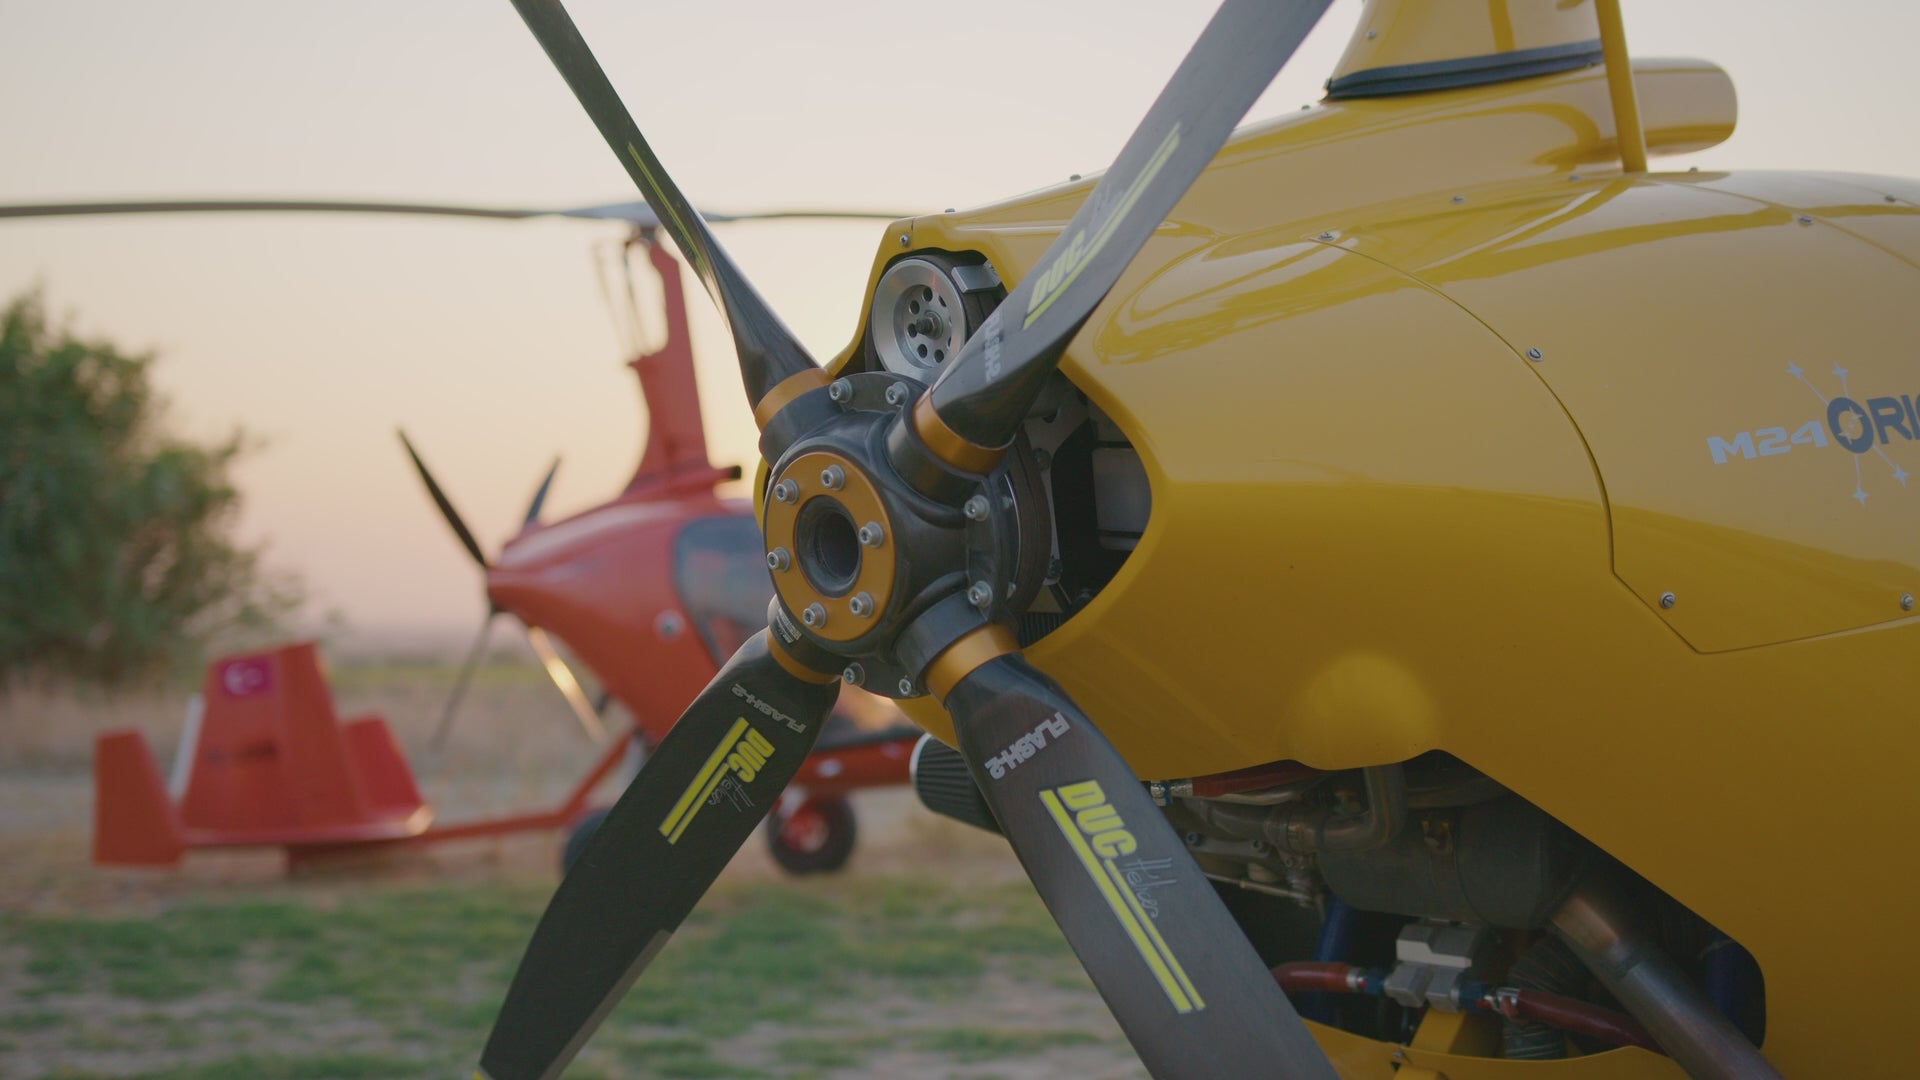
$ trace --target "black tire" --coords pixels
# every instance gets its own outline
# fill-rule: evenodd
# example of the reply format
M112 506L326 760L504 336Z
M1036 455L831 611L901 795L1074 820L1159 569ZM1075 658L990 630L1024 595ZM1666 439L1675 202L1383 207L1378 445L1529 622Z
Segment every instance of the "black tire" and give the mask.
M593 836L611 810L610 806L591 810L576 818L570 828L561 854L561 867L564 874L571 871Z
M764 832L771 855L785 871L796 876L837 871L847 863L854 847L857 831L853 810L845 798L836 796L806 800L790 817L783 816L776 810L766 821Z

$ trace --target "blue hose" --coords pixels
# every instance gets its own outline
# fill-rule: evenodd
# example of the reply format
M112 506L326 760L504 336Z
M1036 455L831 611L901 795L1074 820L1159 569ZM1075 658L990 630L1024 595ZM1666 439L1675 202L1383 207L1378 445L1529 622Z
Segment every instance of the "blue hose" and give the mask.
M1331 896L1328 901L1321 931L1313 959L1319 962L1345 962L1351 954L1355 922L1355 910L1336 896ZM1337 1023L1335 996L1322 992L1301 995L1298 1011L1303 1018L1332 1026Z

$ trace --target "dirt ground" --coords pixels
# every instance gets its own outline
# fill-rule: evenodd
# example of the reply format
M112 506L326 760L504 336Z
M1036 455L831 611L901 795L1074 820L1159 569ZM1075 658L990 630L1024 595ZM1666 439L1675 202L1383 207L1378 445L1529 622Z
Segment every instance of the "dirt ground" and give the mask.
M184 691L107 700L58 694L19 694L0 700L0 914L139 918L185 903L294 898L323 907L375 889L473 885L549 887L557 881L558 836L545 834L455 843L303 866L291 874L279 851L192 851L176 871L103 870L90 865L92 740L101 730L132 725L145 731L166 773L184 709ZM427 750L451 671L338 672L335 695L341 716L373 711L386 715L413 763L423 792L443 822L557 804L596 755L553 690L523 670L487 670L470 695L443 752ZM907 1076L1020 1080L1059 1075L1129 1078L1145 1075L1084 977L1025 978L992 968L983 975L985 992L894 1000L860 1030L925 1031L930 1024L982 1032L1071 1031L1075 1038L1018 1056L946 1051L922 1038L871 1039L856 1061L840 1055L799 1073L782 1067L776 1028L722 1057L720 1076L732 1061L744 1073L860 1080ZM904 876L945 894L1011 886L1025 878L1002 840L929 815L905 789L855 796L861 838L845 878L892 882ZM58 1028L0 1040L0 1076L27 1078L65 1076L225 1076L227 1072L188 1069L207 1057L179 1047L85 1053L67 1044ZM772 884L787 881L756 837L731 863L721 882ZM0 939L0 1026L29 1009L18 964L4 962L17 945ZM297 1056L317 1046L310 1024L289 1024L283 1038L266 1031L264 1049Z

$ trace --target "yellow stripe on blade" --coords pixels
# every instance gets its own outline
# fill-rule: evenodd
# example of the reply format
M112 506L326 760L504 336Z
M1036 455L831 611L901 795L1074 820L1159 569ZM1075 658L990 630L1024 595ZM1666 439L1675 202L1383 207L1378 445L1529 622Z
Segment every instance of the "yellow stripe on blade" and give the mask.
M1153 940L1143 928L1119 890L1107 874L1101 861L1086 843L1071 815L1052 791L1041 791L1040 798L1146 964L1153 973L1177 1012L1184 1014L1203 1008L1203 1004L1187 993L1184 972L1176 976Z
M710 794L721 778L719 772L727 757L749 725L743 716L737 719L680 798L660 827L660 832L670 843L675 843L692 819L697 808Z

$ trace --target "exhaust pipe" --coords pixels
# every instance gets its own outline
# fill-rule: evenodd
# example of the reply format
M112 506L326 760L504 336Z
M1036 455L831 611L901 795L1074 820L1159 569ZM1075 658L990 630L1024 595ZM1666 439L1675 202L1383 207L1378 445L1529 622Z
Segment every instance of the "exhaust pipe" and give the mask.
M1779 1078L1780 1074L1653 942L1639 933L1616 884L1598 875L1580 885L1551 917L1552 926L1565 943L1689 1075L1698 1078Z

